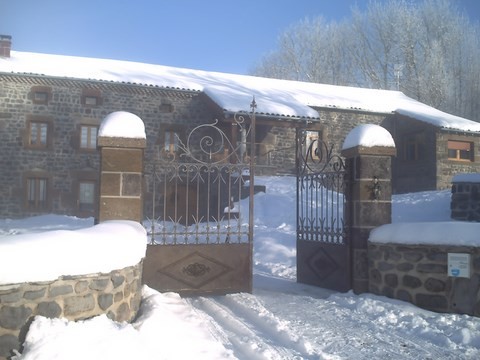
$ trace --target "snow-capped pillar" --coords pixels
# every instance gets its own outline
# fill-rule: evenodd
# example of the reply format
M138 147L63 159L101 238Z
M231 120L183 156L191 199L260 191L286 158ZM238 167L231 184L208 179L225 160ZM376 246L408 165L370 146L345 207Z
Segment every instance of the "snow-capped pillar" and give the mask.
M98 217L98 222L109 220L130 220L142 222L143 218L143 166L144 150L146 146L146 139L143 121L136 115L126 112L115 112L110 114L103 120L99 130L98 144L101 154L100 187Z
M352 284L353 291L357 294L369 292L368 245L368 239L371 230L381 225L391 223L391 201L392 197L391 176L391 158L397 154L394 142L389 132L385 129L376 125L361 125L350 132L343 145L342 154L346 159L346 165L348 177L346 196L346 219L349 226L348 234L352 250L351 256Z

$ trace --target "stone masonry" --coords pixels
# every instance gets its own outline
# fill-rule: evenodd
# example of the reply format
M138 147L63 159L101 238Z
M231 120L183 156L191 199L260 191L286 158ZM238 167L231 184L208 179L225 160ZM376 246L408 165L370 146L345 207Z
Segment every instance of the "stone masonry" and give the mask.
M102 274L96 274L62 277L54 281L16 284L0 285L0 360L6 360L12 353L13 349L20 350L29 327L35 316L39 315L49 318L64 318L72 321L87 319L98 315L105 314L112 320L120 322L133 320L139 308L141 299L141 284L143 261L136 265Z
M476 248L455 246L386 244L369 242L368 246L369 258L369 292L412 303L419 307L438 312L467 314L480 317L480 249ZM472 270L470 278L461 278L449 277L447 269L448 263L448 253L466 253L471 255Z

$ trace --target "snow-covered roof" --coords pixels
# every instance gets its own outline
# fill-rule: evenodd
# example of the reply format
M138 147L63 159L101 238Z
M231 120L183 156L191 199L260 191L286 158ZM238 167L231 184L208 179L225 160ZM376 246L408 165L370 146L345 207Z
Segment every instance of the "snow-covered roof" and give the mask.
M188 69L125 61L11 51L11 58L0 58L0 73L37 74L49 76L119 82L188 90L203 92L224 110L229 112L250 111L251 98L255 97L257 105L256 113L274 116L313 119L319 119L319 114L314 108L327 108L382 113L398 113L442 128L465 131L480 132L480 123L442 112L408 97L399 91L381 90L329 85L258 77Z

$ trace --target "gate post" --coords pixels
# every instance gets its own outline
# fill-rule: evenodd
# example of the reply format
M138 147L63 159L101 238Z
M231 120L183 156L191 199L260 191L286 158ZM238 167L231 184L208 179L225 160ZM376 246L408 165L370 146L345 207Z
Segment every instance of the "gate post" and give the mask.
M347 176L345 212L348 226L348 238L351 245L352 277L352 290L357 294L368 292L369 287L368 280L368 240L370 231L374 228L384 224L391 223L391 201L392 197L391 176L391 158L396 155L396 148L390 133L385 129L376 125L361 125L350 132L343 145L342 154L346 159L346 166Z
M107 115L102 122L99 131L97 145L101 152L100 190L98 208L98 222L109 220L130 220L142 222L143 218L143 165L144 149L146 145L146 139L143 121L136 115L126 112L119 111Z

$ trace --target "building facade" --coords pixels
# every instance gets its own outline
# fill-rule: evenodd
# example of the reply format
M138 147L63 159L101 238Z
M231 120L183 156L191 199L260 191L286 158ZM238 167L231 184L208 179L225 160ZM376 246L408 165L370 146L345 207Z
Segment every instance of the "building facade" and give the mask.
M0 217L21 217L49 213L65 214L85 217L95 216L98 190L99 155L96 143L98 128L103 118L114 111L128 111L138 116L144 121L147 138L145 153L145 169L147 173L151 170L151 163L163 155L178 155L191 130L202 124L216 124L234 146L245 141L244 132L249 126L248 108L251 100L245 101L244 111L236 111L229 103L243 85L245 94L264 97L256 98L260 108L256 114L255 144L245 149L245 156L255 156L256 174L295 174L296 158L296 143L300 133L306 135L306 141L322 140L334 146L335 151L339 154L346 135L357 125L370 123L383 126L393 135L397 148L397 156L392 162L393 191L397 193L450 188L452 176L458 173L480 172L480 125L462 118L462 126L451 125L445 126L390 109L382 110L363 109L356 106L326 106L329 93L319 93L317 100L302 101L291 97L308 88L310 98L322 91L348 92L348 88L330 87L325 90L321 85L292 82L287 83L269 79L268 89L262 84L268 80L260 78L262 86L258 85L255 78L238 76L226 78L217 74L201 73L204 78L212 79L212 85L204 85L204 91L195 86L185 87L162 86L125 81L102 79L22 72L23 68L9 68L11 38L0 35ZM277 96L281 106L288 105L295 111L275 112L263 111L260 105L276 100ZM235 120L239 115L245 117L243 130ZM288 86L291 91L282 98L283 86ZM151 188L145 177L147 197ZM465 130L465 124L471 127L473 131ZM238 82L236 89L230 82ZM200 74L192 72L193 79Z

